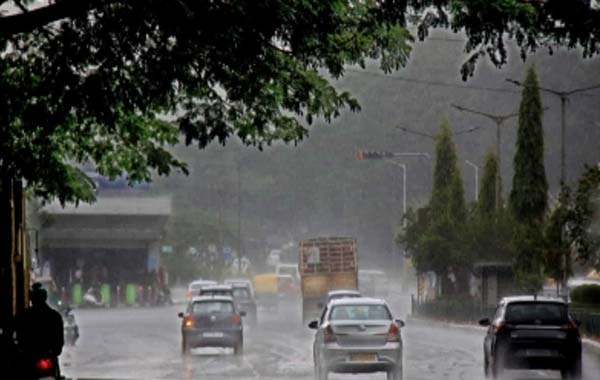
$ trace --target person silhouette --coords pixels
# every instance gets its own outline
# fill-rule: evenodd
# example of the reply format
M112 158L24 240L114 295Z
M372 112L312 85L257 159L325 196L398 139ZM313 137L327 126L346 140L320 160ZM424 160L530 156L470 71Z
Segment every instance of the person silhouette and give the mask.
M54 362L58 373L58 357L62 352L64 341L63 320L61 314L57 311L51 308L47 303L48 296L47 292L40 283L34 283L30 291L30 298L31 306L24 311L17 321L16 332L17 344L20 349L27 357L31 358L50 357Z

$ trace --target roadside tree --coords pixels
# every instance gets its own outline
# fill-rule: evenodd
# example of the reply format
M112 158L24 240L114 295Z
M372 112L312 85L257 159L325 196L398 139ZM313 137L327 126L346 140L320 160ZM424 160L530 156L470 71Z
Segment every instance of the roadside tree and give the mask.
M519 125L517 135L517 150L513 162L514 169L513 184L509 199L510 209L516 222L514 240L516 251L515 272L518 284L523 290L534 291L541 288L543 281L543 239L542 226L547 208L547 198L548 186L544 164L544 133L542 125L542 119L543 111L536 72L533 66L528 69L524 85L519 111Z

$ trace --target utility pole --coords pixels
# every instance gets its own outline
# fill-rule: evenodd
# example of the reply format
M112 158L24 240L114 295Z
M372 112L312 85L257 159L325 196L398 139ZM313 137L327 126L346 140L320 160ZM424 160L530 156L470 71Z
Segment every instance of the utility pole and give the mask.
M479 166L472 162L468 160L464 161L469 165L474 168L475 178L474 184L475 194L475 201L477 202L479 198Z
M240 276L242 273L242 256L243 258L242 249L242 232L241 234L242 226L241 216L242 206L242 198L241 191L242 193L241 170L241 149L238 153L237 162L237 195L238 213L237 218L238 224L237 229L238 229L237 233L238 241L237 247L238 255L238 272Z
M498 170L496 171L495 190L495 201L497 211L501 206L501 127L506 121L519 115L518 113L514 113L502 115L493 114L480 111L457 105L454 104L451 106L462 112L470 113L482 116L494 122L496 126L496 153L498 164Z
M566 184L566 112L566 104L568 101L570 96L576 94L600 88L600 84L579 88L566 91L562 91L541 87L538 89L559 97L561 104L561 147L560 178L561 184ZM506 81L521 87L523 87L523 83L513 79L507 78Z
M402 169L403 177L403 188L402 192L403 196L402 195L403 209L403 215L406 215L407 209L407 169L406 164L400 163L396 161L389 159L384 159L384 161L391 164L401 168ZM403 228L406 228L406 218L403 218Z

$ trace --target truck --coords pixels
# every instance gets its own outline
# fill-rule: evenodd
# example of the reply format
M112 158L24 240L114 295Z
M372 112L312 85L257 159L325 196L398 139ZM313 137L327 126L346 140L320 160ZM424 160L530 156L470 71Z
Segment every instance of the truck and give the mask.
M345 289L358 290L358 267L357 244L355 239L346 237L321 237L299 241L299 262L298 266L301 282L302 310L302 319L305 324L308 320L318 319L322 307L322 303L328 292L332 290Z

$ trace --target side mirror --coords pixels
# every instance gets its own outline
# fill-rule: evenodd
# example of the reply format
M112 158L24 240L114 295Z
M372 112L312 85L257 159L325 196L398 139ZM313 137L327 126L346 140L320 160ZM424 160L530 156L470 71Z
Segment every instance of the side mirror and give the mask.
M318 329L319 325L318 321L316 320L314 320L312 321L308 324L308 327L311 329Z
M404 321L400 319L397 319L396 318L395 323L401 328L405 326L405 322Z
M478 323L480 326L484 326L485 327L490 326L491 323L489 318L482 318L484 319L480 319Z
M177 314L179 318L184 318L184 313L182 312L180 312Z
M241 311L239 312L240 316L245 317L247 315L246 311Z

